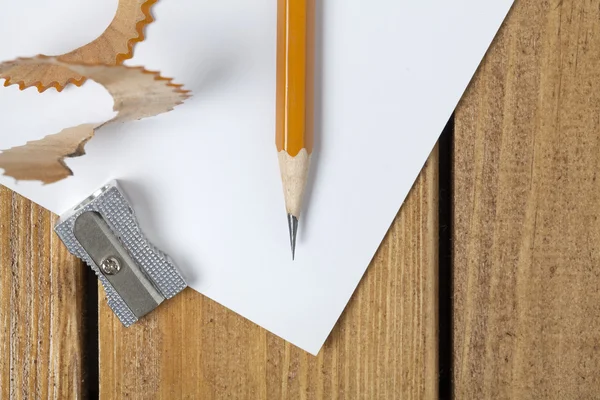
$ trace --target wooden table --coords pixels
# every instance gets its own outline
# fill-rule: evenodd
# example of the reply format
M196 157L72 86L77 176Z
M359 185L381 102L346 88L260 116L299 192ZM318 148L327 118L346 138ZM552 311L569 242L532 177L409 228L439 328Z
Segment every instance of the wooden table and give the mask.
M600 166L600 8L596 0L517 0L511 13L343 315L318 357L309 355L189 289L128 330L123 328L105 304L104 294L89 271L68 254L52 231L55 216L1 187L0 191L0 399L86 398L119 399L437 399L591 399L600 397L600 181L597 177Z

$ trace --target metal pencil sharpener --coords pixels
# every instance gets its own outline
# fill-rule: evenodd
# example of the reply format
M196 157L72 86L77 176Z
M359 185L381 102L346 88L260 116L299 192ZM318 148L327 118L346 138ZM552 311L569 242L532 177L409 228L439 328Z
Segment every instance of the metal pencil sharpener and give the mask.
M55 227L55 231L71 253L83 260L95 271L105 290L109 306L127 328L143 316L153 310L166 299L171 298L186 288L187 284L169 257L153 246L144 236L137 222L133 210L116 181L112 181L97 191L81 203L61 216Z

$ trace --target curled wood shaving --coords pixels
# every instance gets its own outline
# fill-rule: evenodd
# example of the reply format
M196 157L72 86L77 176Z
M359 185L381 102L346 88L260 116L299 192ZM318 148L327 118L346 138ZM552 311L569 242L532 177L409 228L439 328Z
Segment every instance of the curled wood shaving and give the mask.
M121 123L149 117L170 111L190 96L188 90L183 90L181 85L172 83L172 79L162 77L158 72L148 71L141 67L74 64L67 63L55 57L38 56L34 58L16 60L0 64L0 75L15 68L27 68L33 65L39 65L60 67L85 76L101 84L107 89L114 99L114 109L118 114L110 121L99 123L86 124L64 130L57 134L50 135L22 146L0 152L0 168L4 169L4 175L13 177L18 180L37 180L46 183L53 183L72 175L72 171L65 165L64 158L84 155L84 146L93 136L98 129L113 123Z
M64 157L76 157L85 154L84 146L94 135L95 124L85 124L62 130L59 134L50 135L40 140L28 142L23 146L15 147L7 151L0 153L0 167L5 170L4 175L10 176L18 180L31 180L32 177L45 183L52 183L73 174L64 161Z
M120 65L126 60L132 57L135 44L144 40L144 28L154 20L151 14L151 8L158 0L120 0L114 19L104 32L95 40L69 53L56 57L57 59L70 64L89 64ZM61 92L70 82L80 87L86 80L85 76L61 65L43 64L22 65L4 73L0 73L0 79L5 79L4 86L17 84L21 90L31 87L36 87L40 93L52 87Z

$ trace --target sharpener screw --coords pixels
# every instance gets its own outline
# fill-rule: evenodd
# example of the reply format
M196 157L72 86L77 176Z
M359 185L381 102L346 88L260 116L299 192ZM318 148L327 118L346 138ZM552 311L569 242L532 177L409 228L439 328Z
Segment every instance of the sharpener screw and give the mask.
M104 259L104 260L101 264L101 268L103 272L107 275L114 275L118 273L120 271L121 267L120 263L116 257L111 256Z

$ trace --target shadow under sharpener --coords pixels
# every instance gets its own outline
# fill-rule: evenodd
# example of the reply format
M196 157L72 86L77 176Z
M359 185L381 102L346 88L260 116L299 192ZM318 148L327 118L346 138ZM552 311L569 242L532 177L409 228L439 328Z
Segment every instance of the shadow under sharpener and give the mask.
M61 216L55 227L55 231L71 253L83 260L92 268L104 286L109 306L127 328L143 316L153 310L166 299L170 299L187 287L185 280L168 256L152 245L144 236L136 220L133 209L115 180L97 191L81 203Z

